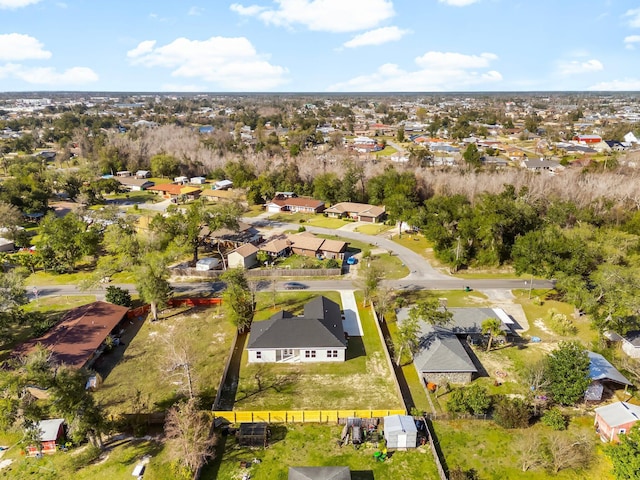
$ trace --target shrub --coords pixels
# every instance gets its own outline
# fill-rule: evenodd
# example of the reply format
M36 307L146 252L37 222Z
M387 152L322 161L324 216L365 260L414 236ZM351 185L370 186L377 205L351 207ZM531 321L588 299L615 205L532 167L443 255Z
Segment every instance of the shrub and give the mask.
M132 302L131 300L131 296L128 290L115 286L111 285L106 288L105 301L118 305L130 307Z
M326 268L338 268L340 267L340 263L335 259L329 259L326 263Z
M490 409L492 401L491 397L486 389L478 384L473 384L470 386L453 390L447 404L448 411L455 413L471 413L477 415L484 414Z
M518 398L511 398L504 396L499 396L498 400L495 403L493 417L495 422L500 426L507 429L518 428L524 428L529 426L529 422L531 415L531 410L530 406L525 400Z
M545 425L550 427L554 430L565 430L567 427L567 419L563 413L557 408L553 408L546 411L541 418L541 422Z
M548 323L550 328L557 334L565 336L571 335L575 335L577 332L577 328L574 324L572 320L564 314L558 312L554 309L549 310L549 319Z
M297 231L300 233L303 232L307 231L305 230L307 229L303 226L300 226Z

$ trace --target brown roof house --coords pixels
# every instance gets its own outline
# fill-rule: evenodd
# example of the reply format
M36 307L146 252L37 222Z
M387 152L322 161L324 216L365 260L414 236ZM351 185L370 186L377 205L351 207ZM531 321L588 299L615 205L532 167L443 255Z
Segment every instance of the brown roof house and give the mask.
M104 342L109 335L117 333L130 308L101 301L97 301L92 303L69 310L63 317L62 321L42 336L24 343L14 350L13 355L17 356L28 355L38 344L50 351L55 361L76 368L90 367L102 352Z
M251 243L247 243L237 248L228 254L228 268L241 268L245 269L253 267L257 264L257 254L259 249Z
M272 200L265 205L267 212L274 213L286 212L297 213L322 213L325 209L325 203L322 201L310 198L293 196L288 196L285 194L279 193Z
M351 202L340 202L326 209L325 212L331 217L341 218L346 217L359 221L374 223L380 222L384 219L385 213L385 207Z
M270 240L270 241L260 246L260 250L266 252L269 256L272 259L289 256L291 249L291 241L281 238Z
M348 243L342 241L319 238L308 232L304 232L299 234L291 235L288 237L293 253L300 255L313 257L339 259L344 259L345 254Z

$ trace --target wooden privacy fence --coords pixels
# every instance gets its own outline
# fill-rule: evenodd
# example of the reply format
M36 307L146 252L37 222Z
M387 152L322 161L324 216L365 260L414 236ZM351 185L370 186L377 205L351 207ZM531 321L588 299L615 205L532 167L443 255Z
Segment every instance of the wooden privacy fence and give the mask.
M167 303L169 307L185 306L222 305L222 298L204 298L177 298L169 299ZM150 305L147 304L128 311L127 316L129 319L139 317L148 313L150 309Z
M232 423L260 422L275 423L338 423L339 419L348 417L369 418L380 418L391 415L405 415L407 411L398 409L396 410L294 410L272 411L213 411L211 413L214 418L223 418Z

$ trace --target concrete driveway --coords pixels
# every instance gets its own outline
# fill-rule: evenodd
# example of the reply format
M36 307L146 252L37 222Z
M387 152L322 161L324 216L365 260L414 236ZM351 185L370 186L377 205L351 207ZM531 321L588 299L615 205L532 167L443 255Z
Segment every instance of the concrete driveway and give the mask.
M356 302L355 296L353 290L340 290L341 299L344 316L343 325L344 331L350 336L363 336L363 332Z

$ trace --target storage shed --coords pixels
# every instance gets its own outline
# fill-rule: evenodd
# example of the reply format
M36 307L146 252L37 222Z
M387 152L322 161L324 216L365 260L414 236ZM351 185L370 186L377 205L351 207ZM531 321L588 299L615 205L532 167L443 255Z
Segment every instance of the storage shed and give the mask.
M393 415L384 417L384 436L387 448L415 448L417 445L417 441L418 431L413 417L405 415Z
M268 443L268 439L270 432L267 423L261 422L255 422L251 423L241 423L237 432L237 440L239 445L244 446L266 447Z

